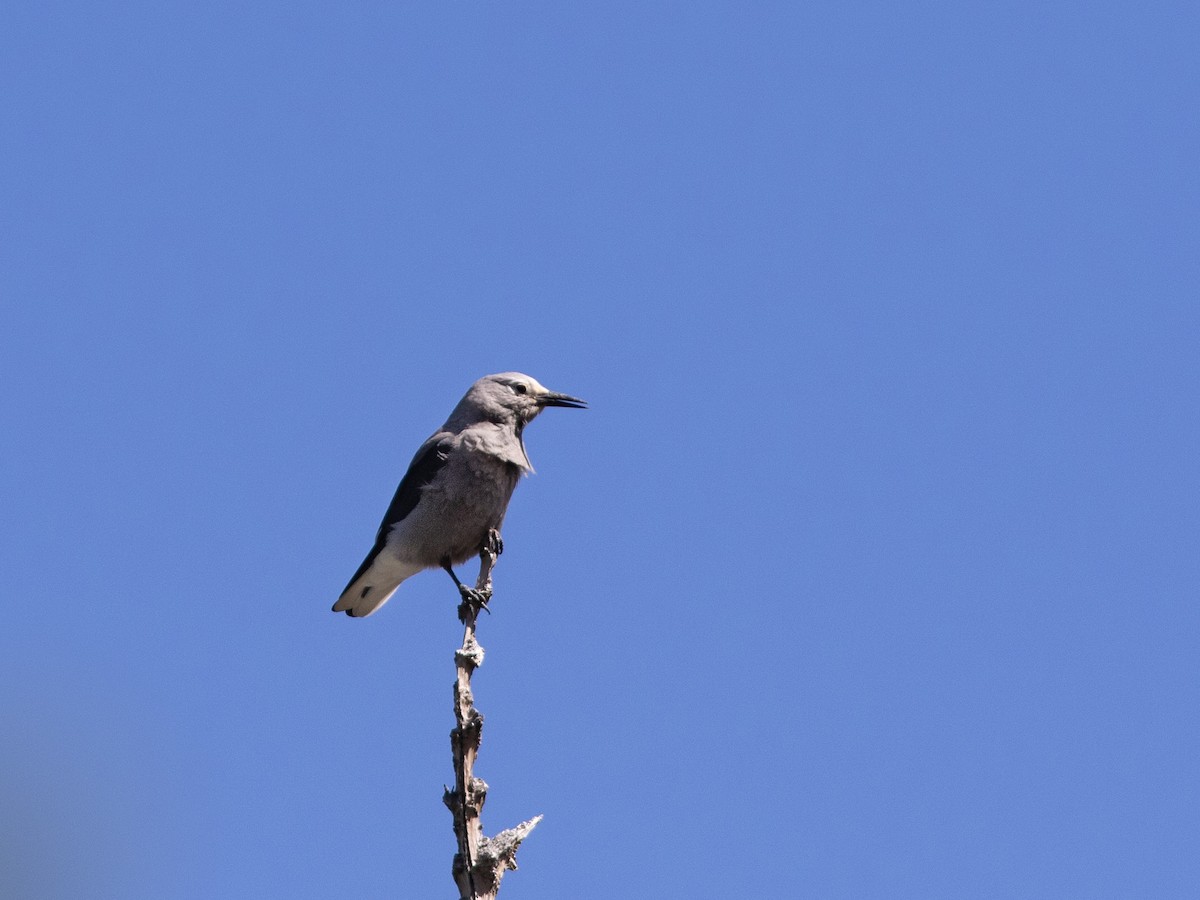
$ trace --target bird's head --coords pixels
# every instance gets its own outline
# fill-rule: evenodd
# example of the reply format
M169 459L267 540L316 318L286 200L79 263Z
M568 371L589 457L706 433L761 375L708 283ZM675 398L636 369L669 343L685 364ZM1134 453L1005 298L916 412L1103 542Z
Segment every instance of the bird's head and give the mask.
M515 420L517 425L526 425L546 407L568 407L572 409L587 409L587 403L576 397L546 389L537 380L519 372L504 372L491 376L484 376L472 385L467 393L467 398L472 398L485 412L498 418Z
M473 384L462 402L471 405L491 421L511 422L518 427L523 427L547 407L586 408L586 402L578 398L549 390L532 377L516 372L507 372L483 377Z

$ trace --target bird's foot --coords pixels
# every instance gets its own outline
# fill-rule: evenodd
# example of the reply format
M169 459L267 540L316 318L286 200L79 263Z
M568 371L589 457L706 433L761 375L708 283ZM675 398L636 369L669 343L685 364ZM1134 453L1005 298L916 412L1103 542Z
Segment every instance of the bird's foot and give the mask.
M498 557L503 553L504 545L501 535L497 529L491 529L488 533L483 549L494 558Z
M462 601L459 607L459 619L465 621L468 614L476 618L481 610L490 613L489 603L491 596L491 590L479 591L460 584L459 589Z

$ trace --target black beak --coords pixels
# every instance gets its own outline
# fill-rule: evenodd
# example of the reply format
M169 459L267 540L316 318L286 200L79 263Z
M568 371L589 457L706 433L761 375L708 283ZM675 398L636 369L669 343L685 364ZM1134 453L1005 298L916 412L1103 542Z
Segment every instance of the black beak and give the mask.
M547 392L538 398L539 404L544 407L558 407L586 409L587 405L586 401L564 394L553 392Z

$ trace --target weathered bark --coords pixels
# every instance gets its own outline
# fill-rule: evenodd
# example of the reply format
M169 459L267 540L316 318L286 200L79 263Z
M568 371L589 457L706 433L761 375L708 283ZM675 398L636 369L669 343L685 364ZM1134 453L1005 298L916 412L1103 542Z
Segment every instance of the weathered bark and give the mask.
M458 613L464 627L463 644L455 653L457 674L454 690L456 726L450 734L455 771L455 787L445 791L443 801L452 812L458 848L453 861L453 875L460 892L460 900L492 900L496 897L504 871L517 869L516 850L541 819L540 815L489 838L484 836L480 817L489 785L473 775L473 770L481 739L483 716L474 706L471 685L472 672L483 663L484 653L475 636L477 616L485 607L492 594L491 572L500 548L499 536L494 534L480 555L481 567L474 591L464 590Z

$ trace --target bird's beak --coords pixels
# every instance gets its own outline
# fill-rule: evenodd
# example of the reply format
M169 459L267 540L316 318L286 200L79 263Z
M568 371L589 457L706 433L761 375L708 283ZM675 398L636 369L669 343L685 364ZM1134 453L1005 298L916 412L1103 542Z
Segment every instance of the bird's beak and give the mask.
M544 407L587 408L586 401L564 394L549 391L538 396L538 403Z

